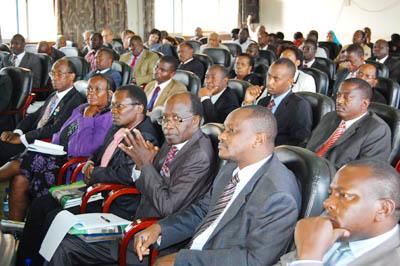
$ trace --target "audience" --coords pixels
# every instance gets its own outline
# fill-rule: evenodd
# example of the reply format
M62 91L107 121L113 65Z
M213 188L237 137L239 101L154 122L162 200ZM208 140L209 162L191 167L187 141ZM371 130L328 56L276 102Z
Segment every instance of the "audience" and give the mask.
M81 52L82 56L86 56L90 49L90 38L93 33L93 32L87 30L82 33L83 41L83 48Z
M307 40L306 39L302 48L304 58L303 67L306 68L314 68L319 70L325 73L329 76L330 72L329 68L326 65L315 60L317 49L317 44L314 40L308 39Z
M327 42L332 42L336 44L337 45L341 45L341 44L338 39L334 31L332 30L328 32L327 35Z
M235 28L231 30L231 41L235 41L238 40L239 37L238 37L240 29L239 28Z
M364 31L360 30L356 30L353 35L352 44L344 46L341 51L337 57L335 61L337 63L341 63L346 57L346 52L348 53L347 49L352 45L358 45L362 48L363 52L363 58L370 58L372 54L371 52L371 48L367 45L365 43L365 36L366 38ZM341 66L338 67L342 68Z
M37 48L37 52L46 54L51 57L53 63L65 56L65 54L59 50L51 46L50 45L49 43L45 41L42 41L38 43Z
M307 40L313 40L316 44L317 47L315 56L317 57L328 58L328 56L326 52L323 48L319 47L318 46L318 32L316 30L312 30L308 33L307 38Z
M251 40L255 42L258 41L258 36L262 33L266 33L265 26L263 25L258 25L254 31L254 28L253 28L251 23L252 21L252 15L248 15L247 20L247 28L249 32L249 36Z
M242 49L243 52L246 51L249 44L252 43L252 42L249 36L249 30L246 28L241 28L239 32L239 36L237 40L235 41L234 42L240 45Z
M221 48L227 50L230 54L230 51L228 47L220 43L220 39L219 35L215 32L212 32L208 37L208 41L207 43L200 46L200 53L203 53L204 49L207 48Z
M399 82L400 80L400 60L396 59L390 55L389 54L389 46L388 42L382 39L378 39L375 43L373 47L373 52L374 56L369 59L373 60L383 64L388 67L389 71L389 78Z
M85 59L90 65L90 71L94 71L97 69L96 66L96 60L95 56L97 51L103 46L103 39L100 33L96 32L92 34L90 38L90 49L86 55L85 54Z
M295 32L293 37L294 39L293 43L295 46L299 48L303 44L304 40L303 34L300 32Z
M56 39L56 41L54 45L54 48L59 49L67 46L67 41L65 36L63 35L58 35Z
M148 41L143 45L146 47L151 51L154 52L159 52L163 55L173 56L175 55L173 46L167 43L165 44L162 43L162 37L161 33L162 32L157 29L152 29L149 34Z
M328 159L337 170L348 162L359 159L374 159L382 161L388 161L389 156L391 149L391 131L387 124L373 112L368 110L372 95L372 91L371 87L366 81L356 78L352 78L342 82L336 97L336 110L325 115L314 130L310 139L307 145L307 149L311 150L321 157Z
M206 74L205 79L205 86L199 90L198 95L201 99L204 111L204 122L207 123L215 122L219 123L223 123L228 115L230 113L234 110L240 106L239 100L237 96L233 90L228 87L228 82L229 78L227 69L225 67L218 65L214 65L209 68Z
M180 69L190 71L197 75L200 79L201 82L203 82L205 73L204 65L196 58L193 57L194 50L192 45L191 44L187 42L182 42L184 43L179 44L177 49L178 55L180 62L178 69Z
M372 102L376 102L384 104L387 104L387 101L385 97L379 91L376 87L378 83L377 75L377 71L378 71L375 65L371 64L363 64L365 65L361 65L357 73L356 77L365 80L371 86L372 90L372 96L370 100Z
M196 27L194 36L190 39L193 40L199 41L202 38L204 37L203 34L202 28L200 27Z
M270 35L268 35L268 33L264 31L265 32L259 32L258 35L258 43L260 50L269 50L274 52L275 53L276 51L276 47L271 44L270 39Z
M134 36L136 34L132 31L127 29L127 30L122 31L120 35L121 37L122 42L122 46L118 46L114 48L115 52L116 50L118 54L121 55L129 52L129 42L130 38Z
M399 247L399 229L398 222L400 218L399 210L400 198L400 176L391 166L380 161L366 160L349 162L338 171L330 186L331 190L329 198L324 201L324 206L326 214L319 217L312 217L303 219L296 224L295 235L296 250L281 257L280 262L275 266L295 265L397 265L400 260Z

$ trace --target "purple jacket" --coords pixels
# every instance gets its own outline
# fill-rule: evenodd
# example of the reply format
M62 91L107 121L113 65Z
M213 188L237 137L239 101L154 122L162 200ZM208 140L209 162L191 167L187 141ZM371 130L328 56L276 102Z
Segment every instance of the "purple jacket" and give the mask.
M108 131L112 125L112 117L110 111L104 112L97 114L93 117L83 117L83 109L89 105L86 103L81 105L74 109L71 115L58 132L54 134L52 139L52 143L56 144L60 144L60 133L69 125L76 120L78 124L77 130L69 137L68 144L68 157L78 157L80 156L87 157L94 153L103 143L106 135Z

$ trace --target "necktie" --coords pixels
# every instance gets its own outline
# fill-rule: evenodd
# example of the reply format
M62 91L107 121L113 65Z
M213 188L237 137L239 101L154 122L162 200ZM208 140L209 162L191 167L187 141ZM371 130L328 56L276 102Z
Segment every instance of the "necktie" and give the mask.
M324 264L326 266L333 266L340 262L340 260L342 260L349 256L352 256L351 250L349 246L348 242L343 242L327 260Z
M274 99L271 99L268 105L267 104L267 109L271 111L272 111L272 110L275 105Z
M104 152L104 153L101 159L101 163L100 166L102 167L106 167L111 159L113 154L116 149L118 145L121 141L123 139L124 135L125 128L120 128L114 135L113 141L111 141Z
M134 68L137 60L138 56L133 55L133 57L132 61L130 65L132 69Z
M175 157L178 150L176 147L177 146L171 146L170 150L168 152L165 160L161 168L160 173L162 176L166 177L170 177L170 169L169 167L172 161Z
M238 174L235 174L230 180L226 186L225 186L224 190L213 209L210 211L208 213L203 224L199 227L191 240L189 244L189 247L191 247L194 239L200 235L218 218L232 198L233 195L236 188L236 186L240 180L239 179Z
M13 54L11 60L12 66L16 67L14 66L16 66L17 55Z
M325 143L324 143L320 149L315 152L319 157L323 157L325 154L329 149L340 137L344 133L345 129L345 121L341 121L341 122L338 127L332 134Z
M58 97L57 98L57 94L54 94L53 96L46 107L46 108L43 114L41 119L39 121L37 125L37 128L40 128L44 126L48 121L52 113L56 106Z
M153 108L153 106L160 90L160 88L161 87L157 86L154 91L151 99L148 103L147 108L149 112L151 112Z

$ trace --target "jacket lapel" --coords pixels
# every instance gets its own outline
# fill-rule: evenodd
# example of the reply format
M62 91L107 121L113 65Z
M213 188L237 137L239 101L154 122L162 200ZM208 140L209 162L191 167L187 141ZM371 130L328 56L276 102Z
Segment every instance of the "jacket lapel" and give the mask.
M155 104L154 102L154 107L157 106L163 105L166 100L167 96L168 96L170 91L174 88L175 84L175 80L172 79L168 85L163 89L161 93L156 99Z
M276 110L274 114L274 115L278 121L278 117L282 116L283 114L287 112L286 106L288 103L290 96L291 98L292 92L290 91L282 100Z
M325 143L328 139L333 133L336 129L340 123L341 119L336 115L335 114L335 118L328 121L327 122L326 126L323 130L322 135L321 133L319 140L315 143L319 143L319 145L315 147L315 151L319 150Z
M141 71L142 64L144 63L146 56L147 58L147 53L148 53L146 49L145 48L142 52L142 54L139 59L136 63L135 67L134 68L134 76L139 75L141 74L140 69ZM131 54L132 56L132 53Z

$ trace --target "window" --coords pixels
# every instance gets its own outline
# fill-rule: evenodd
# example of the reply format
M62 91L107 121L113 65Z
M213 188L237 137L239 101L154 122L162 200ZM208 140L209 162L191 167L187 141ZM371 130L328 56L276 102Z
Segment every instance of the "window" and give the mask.
M160 30L166 30L171 33L179 33L183 35L193 35L195 27L201 27L205 31L230 32L232 28L237 28L238 0L166 0L155 0L155 27Z

